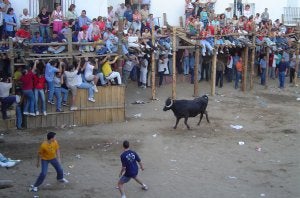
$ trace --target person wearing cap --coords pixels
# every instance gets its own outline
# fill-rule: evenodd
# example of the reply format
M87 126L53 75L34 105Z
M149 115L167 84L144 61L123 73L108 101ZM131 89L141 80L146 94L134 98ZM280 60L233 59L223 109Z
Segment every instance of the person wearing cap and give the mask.
M48 164L50 163L55 169L57 173L57 177L56 177L58 181L64 183L68 183L68 180L64 178L63 170L61 166L61 162L60 147L56 139L55 140L56 133L54 132L49 132L47 135L47 140L43 141L39 149L37 159L37 165L36 163L37 168L39 167L41 162L41 172L35 183L31 185L29 191L33 192L37 192L38 191L38 187L42 184L47 174L48 168Z

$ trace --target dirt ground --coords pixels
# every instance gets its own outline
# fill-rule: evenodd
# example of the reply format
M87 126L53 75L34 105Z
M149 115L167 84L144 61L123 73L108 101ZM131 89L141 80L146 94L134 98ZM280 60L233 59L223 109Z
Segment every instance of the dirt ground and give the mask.
M50 166L46 180L37 193L28 192L28 186L34 182L40 171L35 167L36 161L36 152L40 143L45 137L46 129L2 132L7 143L0 144L0 152L13 159L21 159L22 163L10 169L0 168L0 178L14 180L14 187L0 190L0 198L9 197L24 198L38 196L42 198L74 197L83 198L107 198L120 197L116 185L121 166L119 156L122 151L121 141L128 139L131 143L131 148L139 153L145 166L145 171L139 173L140 177L149 187L149 191L143 191L133 180L125 186L127 198L235 198L239 197L244 198L266 197L275 198L295 198L300 197L300 152L299 139L300 101L296 101L300 96L300 88L288 86L284 91L277 88L277 81L271 81L268 90L256 83L254 91L246 93L234 89L232 84L225 83L224 88L216 88L217 94L213 97L209 97L208 111L211 124L207 123L205 119L197 126L198 118L190 118L188 122L192 129L188 131L181 120L176 131L172 128L175 123L172 111L162 112L165 99L171 95L171 84L157 89L157 95L158 101L150 101L151 91L150 87L144 90L136 87L136 83L131 83L127 89L126 106L126 122L85 127L74 127L51 129L58 133L57 138L61 146L63 165L66 177L71 182L65 185L56 182L54 169ZM178 84L177 91L177 98L192 99L193 86L189 83ZM200 95L210 92L210 85L206 82L200 82ZM234 129L229 125L240 125L244 127L240 130ZM137 100L143 100L146 104L130 104ZM238 145L242 140L245 145Z

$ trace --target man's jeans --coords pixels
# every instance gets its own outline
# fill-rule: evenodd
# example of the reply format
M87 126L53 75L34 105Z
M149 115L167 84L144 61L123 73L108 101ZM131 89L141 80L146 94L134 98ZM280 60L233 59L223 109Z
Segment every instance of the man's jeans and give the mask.
M88 98L93 98L94 96L94 94L93 85L89 83L83 82L81 84L77 86L77 88L82 89L88 89Z
M188 75L189 73L189 57L184 57L184 66L183 64L184 68L184 75Z
M261 85L265 85L266 81L266 68L261 68L261 72L262 70L261 75Z
M54 89L54 82L53 81L49 82L51 81L47 81L48 91L48 101L53 101Z
M62 97L61 92L61 87L55 87L54 90L54 94L56 98L56 110L61 110Z
M41 35L44 39L44 41L48 41L50 33L49 26L40 26L39 29Z
M36 112L39 111L39 104L38 106L39 96L41 99L41 103L42 109L41 109L42 111L40 112L46 112L46 104L44 90L42 89L36 89L34 90L35 98L35 110Z
M26 101L24 107L24 112L34 113L34 109L35 101L34 94L32 90L23 90L23 93L26 98Z
M242 78L242 73L238 71L237 71L236 75L235 84L235 89L239 88L238 87L239 80Z
M285 78L285 72L279 72L279 77L278 75L279 83L279 88L284 88Z
M41 160L41 172L34 185L35 187L39 187L43 182L47 174L48 168L48 164L51 163L51 164L55 169L57 173L57 180L59 180L63 179L63 170L61 166L56 158L55 158L51 160Z

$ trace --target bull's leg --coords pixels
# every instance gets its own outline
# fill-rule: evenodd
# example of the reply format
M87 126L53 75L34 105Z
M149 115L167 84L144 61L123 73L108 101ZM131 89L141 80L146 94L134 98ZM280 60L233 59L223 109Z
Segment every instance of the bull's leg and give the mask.
M176 123L174 127L172 128L176 129L179 121L180 119L181 118L176 118Z
M189 125L187 124L188 118L189 117L185 117L185 118L184 122L188 129L190 129Z
M200 117L199 121L197 125L200 125L200 123L203 117L203 113L200 113Z
M206 119L209 124L210 122L208 118L208 113L209 112L205 111Z

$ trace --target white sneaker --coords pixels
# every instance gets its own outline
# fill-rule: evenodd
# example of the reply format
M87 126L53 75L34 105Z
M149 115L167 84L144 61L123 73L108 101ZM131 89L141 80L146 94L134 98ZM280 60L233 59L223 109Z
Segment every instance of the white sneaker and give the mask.
M39 115L39 111L36 111L36 115Z
M59 180L59 182L64 183L69 183L69 181L67 179L63 178Z
M88 98L88 100L92 102L96 102L97 101L93 98Z
M126 196L124 195L122 195L121 198L126 198Z
M72 111L78 110L79 109L75 106L73 106L69 109Z
M143 191L144 190L148 190L148 188L144 183L142 186Z
M29 112L23 112L24 115L29 115Z
M96 85L94 85L93 88L96 93L98 93L98 90Z
M29 113L30 116L36 116L36 114L34 113Z
M47 114L45 110L43 113L44 116L47 116Z
M30 185L29 190L29 192L37 192L38 190L38 188L33 185Z

